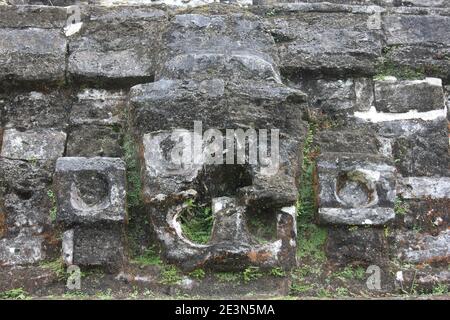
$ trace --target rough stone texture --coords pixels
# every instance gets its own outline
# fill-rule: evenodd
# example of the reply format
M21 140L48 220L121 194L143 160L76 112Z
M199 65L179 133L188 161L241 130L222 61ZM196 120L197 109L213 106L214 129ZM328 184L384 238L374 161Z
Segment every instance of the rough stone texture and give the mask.
M66 157L64 158L59 158L56 164L56 170L54 183L58 202L58 211L57 220L67 225L76 223L85 224L96 222L107 222L111 221L122 222L126 219L125 198L125 165L123 161L117 158L99 158Z
M92 89L85 89L77 94L77 97L71 109L70 120L71 124L78 125L120 125L122 121L122 116L125 111L126 96L123 91L112 91Z
M22 81L60 81L64 80L65 72L65 59L67 42L61 31L55 29L50 30L34 28L16 29L0 28L0 82L13 80Z
M33 91L28 93L4 94L0 101L0 103L3 107L5 115L4 119L6 128L14 128L20 130L26 130L34 128L54 128L65 129L68 125L68 119L71 103L71 99L63 92L56 91L47 93Z
M377 58L381 56L381 26L370 27L371 12L364 13L364 10L352 13L352 8L336 7L335 11L323 6L312 6L299 4L277 5L275 15L269 19L271 23L270 27L280 53L281 67L287 71L302 70L317 73L345 74L351 72L357 74L373 74Z
M94 157L98 156L103 157L121 157L123 153L120 143L121 139L121 135L116 128L105 126L83 125L79 126L73 126L68 136L67 149L67 156L72 157L76 156L81 157Z
M84 14L83 24L80 31L70 36L68 71L73 78L78 79L113 81L121 80L149 80L153 78L156 67L158 52L161 46L161 32L167 18L163 11L152 8L124 7L111 8L101 7L90 7Z
M1 156L6 158L24 160L54 160L63 155L66 138L66 134L64 132L48 129L34 129L21 132L14 129L7 129L3 134L3 139Z
M409 14L400 14L393 12L383 17L383 22L387 44L390 48L387 57L389 61L398 66L400 65L407 66L413 69L421 69L432 75L448 79L450 64L448 57L450 53L450 38L447 31L450 27L450 18L446 15L433 15L420 12Z
M77 226L66 231L63 236L63 255L65 262L69 265L73 264L80 266L94 266L107 267L108 271L115 272L123 268L125 261L124 235L122 226L116 224L110 225L105 225L97 226L94 224L89 226Z
M419 234L414 232L402 233L397 236L397 242L402 245L398 252L398 257L410 263L428 263L444 261L448 263L450 258L450 230L446 230L435 236L424 234Z
M395 168L385 158L359 154L348 154L326 153L319 157L317 167L319 218L323 223L336 224L359 225L383 225L394 218L394 212L393 207L395 195Z
M127 251L125 235L125 164L119 160L62 158L61 162L93 164L70 171L58 170L52 185L55 161L58 157L120 157L129 161L129 192L142 191L144 205L128 208L142 225L142 229L153 229L166 261L185 269L241 270L251 265L266 268L296 266L296 208L303 150L316 162L317 221L329 230L325 249L329 265L380 265L386 275L392 272L388 267L388 246L394 258L414 264L431 263L416 274L405 274L405 280L430 287L438 283L448 283L449 163L448 109L443 109L449 93L449 2L441 0L338 0L285 3L269 0L254 1L265 6L248 6L251 1L238 1L239 6L216 4L199 8L185 8L211 1L133 1L132 5L108 6L82 5L82 22L65 28L67 9L54 6L74 4L72 0L27 0L14 6L0 6L0 288L17 288L52 282L51 274L30 269L27 282L5 281L6 277L25 276L19 265L35 264L62 251L66 265L101 266L112 272L126 269ZM206 162L212 151L203 149L212 139L201 143L202 150L194 153L200 163L181 167L169 161L171 152L177 150L171 137L172 129L192 129L195 121L202 121L203 131L214 128L225 134L227 129L280 129L280 169L271 175L270 162L215 165ZM207 244L192 243L183 232L179 219L189 200L212 206L214 224ZM128 137L122 151L123 136L130 135L137 141L139 164L133 164ZM316 131L313 144L302 150L306 135L305 118ZM270 227L273 232L263 242L251 222ZM58 220L63 228L62 245L55 232L54 214L58 204ZM183 279L181 287L194 288L198 283ZM232 155L226 146L215 155ZM141 171L141 191L135 180ZM53 6L28 6L42 2ZM170 7L152 5L164 2ZM177 131L193 138L192 133ZM103 0L90 3L107 4Z
M303 91L308 94L308 99L312 107L328 114L350 114L356 111L368 111L372 105L374 100L373 91L373 84L370 79L362 78L355 78L357 79L335 80L327 80L321 79L317 80L303 81L300 88Z
M401 81L375 81L375 106L378 112L407 112L411 110L416 110L420 112L424 112L439 109L443 109L444 105L444 95L442 86L442 82L440 79L428 78L425 80Z
M347 266L350 264L355 265L361 265L366 267L370 265L377 265L381 267L387 263L388 242L384 235L382 230L362 228L351 230L344 228L332 228L329 230L328 239L326 245L326 250L328 258L340 265Z

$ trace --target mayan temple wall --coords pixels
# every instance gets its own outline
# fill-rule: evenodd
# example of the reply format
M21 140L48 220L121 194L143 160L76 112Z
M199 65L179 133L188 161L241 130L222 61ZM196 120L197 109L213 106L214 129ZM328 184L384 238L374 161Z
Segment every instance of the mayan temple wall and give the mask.
M0 291L22 286L32 291L60 280L44 264L60 260L65 266L96 267L120 280L141 281L130 262L149 248L158 248L162 261L188 273L198 269L239 272L251 266L266 270L278 268L288 272L309 263L304 257L305 219L326 233L322 249L330 268L379 266L382 274L384 292L398 292L399 286L416 285L426 288L449 283L450 233L449 107L450 77L450 0L343 0L288 2L265 0L243 1L145 1L105 0L74 3L70 0L0 0ZM237 128L248 134L248 141L270 137L272 151L280 154L275 172L272 159L260 160L268 152L258 144L259 160L227 165L220 160L235 160L234 148L208 149L208 144L223 137L223 143L237 139ZM173 131L182 128L177 137L200 142L192 156L193 162L176 166L167 159L176 152ZM200 240L189 234L189 220L200 207L210 223ZM200 137L192 129L201 122Z

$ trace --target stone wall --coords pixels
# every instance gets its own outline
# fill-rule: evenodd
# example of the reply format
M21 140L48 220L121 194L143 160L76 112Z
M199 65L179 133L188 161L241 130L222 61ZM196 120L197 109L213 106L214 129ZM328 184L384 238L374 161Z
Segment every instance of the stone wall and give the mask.
M303 236L297 233L298 195L301 183L310 178L315 191L315 222L329 231L324 250L330 263L337 265L378 265L389 274L393 272L391 263L427 266L414 276L419 283L448 282L450 188L448 114L450 75L450 4L444 0L417 1L377 0L280 3L276 1L235 1L199 6L210 1L181 2L173 1L142 2L96 1L79 3L80 19L69 25L74 13L71 1L27 1L0 2L0 267L9 270L61 257L66 265L101 266L113 274L127 269L129 257L150 243L130 238L130 224L146 221L144 233L161 248L163 259L188 272L200 267L215 270L240 270L251 265L263 268L281 267L289 270L302 263L295 254ZM171 149L170 134L177 128L193 129L195 121L202 121L203 131L212 128L224 133L228 129L280 130L280 166L276 174L263 174L267 168L262 164L209 165L202 161L176 169L166 161ZM193 203L209 205L214 222L208 242L199 244L187 237L180 221L183 212L191 210ZM272 235L262 242L251 226L253 219L258 220L273 226ZM302 172L303 157L310 157L315 164L311 177ZM315 154L307 154L308 139Z

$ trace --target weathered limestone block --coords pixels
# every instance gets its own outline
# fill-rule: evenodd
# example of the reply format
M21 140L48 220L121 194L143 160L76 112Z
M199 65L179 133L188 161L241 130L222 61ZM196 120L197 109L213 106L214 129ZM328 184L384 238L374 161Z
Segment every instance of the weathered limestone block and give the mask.
M53 165L47 161L36 161L30 162L19 160L13 160L0 158L0 222L1 228L0 237L13 238L19 235L38 235L45 231L50 224L50 212L53 206L52 199L47 195L50 189L53 170Z
M29 264L35 263L39 261L43 258L42 246L43 238L34 237L30 237L20 236L15 238L9 239L0 239L0 266L20 265Z
M334 114L348 114L357 111L368 111L374 102L373 85L372 80L364 78L355 78L357 79L335 80L325 80L325 79L301 81L299 87L301 90L308 94L308 99L310 103L311 107L315 108L329 115Z
M450 64L448 57L450 54L450 37L448 31L450 27L450 17L444 13L441 15L431 14L423 9L419 12L413 12L409 14L400 10L397 14L395 11L387 14L383 17L383 23L386 36L386 41L389 48L386 59L396 65L408 66L412 69L424 70L427 74L448 79Z
M427 78L424 80L417 80L403 81L389 80L375 81L375 106L378 111L383 112L391 112L398 113L407 112L411 110L415 110L419 112L424 112L443 109L445 104L443 88L441 79L431 78Z
M9 129L4 131L3 136L2 150L0 155L6 158L22 160L48 160L55 161L58 157L63 156L66 138L66 133L60 131L49 129L34 129L21 132L14 129Z
M319 218L322 223L352 225L382 225L394 219L395 180L395 168L386 158L364 154L353 154L327 153L320 156L318 160L317 167L319 214Z
M434 178L430 177L408 177L399 180L399 192L404 199L426 199L443 199L450 198L450 177L438 177Z
M271 14L268 19L271 24L271 31L279 50L281 63L280 68L286 71L294 73L298 70L308 71L319 74L349 74L347 73L370 75L375 73L376 59L381 56L381 24L373 19L378 17L376 8L353 7L336 5L332 6L325 4L321 5L305 4L282 4L275 6L276 14Z
M255 79L270 80L281 82L279 72L276 65L277 57L272 37L264 31L263 24L257 16L230 13L218 14L212 12L211 15L199 14L188 14L176 15L163 38L167 45L165 56L166 62L156 78L175 79L182 79L191 78L201 80L210 79L216 77L222 77L238 79Z
M58 203L58 209L57 220L65 225L80 224L87 224L105 222L116 222L123 223L126 219L126 214L125 163L121 160L117 158L101 158L65 157L57 159L54 184Z
M392 152L392 156L395 161L395 165L403 176L448 176L449 151L447 120L446 121L447 113L446 109L435 110L426 112L420 112L412 111L404 113L388 113L378 112L373 108L367 112L355 112L356 121L363 120L358 126L371 128L376 131L379 136L384 138L385 144Z
M388 260L388 243L383 233L383 230L375 229L361 228L349 230L348 228L330 228L328 232L328 239L326 245L326 251L327 257L335 263L343 266L354 265L361 265L366 267L370 265L376 265L381 266L385 265Z
M125 110L126 96L123 91L112 91L93 89L85 89L77 94L76 99L71 109L70 118L71 125L120 125L123 121L122 117Z
M169 130L173 128L192 128L194 121L201 121L205 127L223 129L236 127L236 123L252 123L254 128L263 128L267 129L288 127L294 131L301 126L301 119L297 116L301 110L301 104L306 100L306 95L299 90L293 89L277 83L248 81L244 80L238 83L228 82L221 79L212 79L203 81L185 80L161 80L154 83L134 86L130 92L130 97L134 127L139 134L162 130Z
M415 263L426 263L441 262L443 261L448 263L450 259L450 230L445 230L435 236L413 232L404 232L397 235L396 240L398 249L397 256L406 262Z
M124 267L126 257L124 244L125 239L123 226L116 224L103 224L99 225L93 224L88 226L77 226L64 232L62 245L63 249L63 257L64 261L67 265L88 266L97 266L106 267L109 272L116 272Z
M81 125L79 126L72 126L68 136L66 156L71 157L94 157L98 156L103 157L121 157L123 153L120 143L121 139L121 134L116 127L89 125Z
M25 81L63 81L65 74L65 59L67 42L61 30L53 29L26 28L22 29L14 29L6 28L0 30L0 81L12 80Z
M148 7L127 7L122 6L113 8L101 7L89 7L82 22L80 31L70 36L68 70L71 76L76 79L80 79L100 81L114 81L117 85L117 80L130 81L150 80L154 77L158 53L162 44L160 40L167 18L164 11Z
M356 153L375 154L381 154L385 155L384 148L384 141L380 139L373 130L367 129L362 129L348 130L341 128L336 128L338 129L325 130L318 133L314 140L315 144L319 146L320 150L325 153L328 152Z
M51 6L29 6L27 5L19 7L12 5L8 6L0 6L0 28L32 28L55 29L64 27L68 18L67 9ZM27 4L25 3L19 3L23 0L17 0L18 4ZM13 0L7 0L11 2Z
M34 128L41 128L64 129L68 127L68 119L71 102L70 98L63 93L57 91L46 93L33 91L25 94L20 93L5 95L0 99L0 104L4 109L5 117L4 119L6 128L12 128L22 130L26 130Z

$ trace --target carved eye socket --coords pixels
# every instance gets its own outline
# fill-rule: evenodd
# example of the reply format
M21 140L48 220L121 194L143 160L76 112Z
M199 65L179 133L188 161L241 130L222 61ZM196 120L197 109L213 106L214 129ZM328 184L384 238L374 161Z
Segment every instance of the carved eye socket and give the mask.
M348 172L344 172L339 175L336 182L336 192L338 200L339 201L346 206L352 208L356 208L368 206L374 198L374 194L375 190L370 181L362 172L358 171L350 171Z

